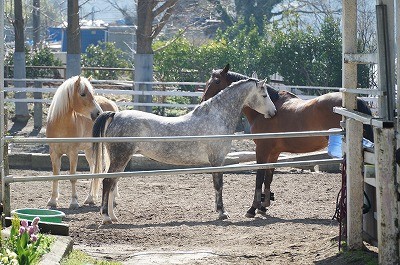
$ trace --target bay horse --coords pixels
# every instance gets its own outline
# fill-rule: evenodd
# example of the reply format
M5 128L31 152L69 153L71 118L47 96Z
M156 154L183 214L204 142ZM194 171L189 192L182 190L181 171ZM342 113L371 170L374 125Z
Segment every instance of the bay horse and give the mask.
M211 99L202 103L189 113L178 117L164 117L150 113L133 110L127 110L116 113L112 112L105 112L96 119L93 130L93 137L148 137L198 135L228 135L234 133L237 121L241 114L242 107L247 106L257 110L264 118L269 118L275 115L276 109L269 96L263 81L257 83L255 79L248 79L231 84L230 88ZM95 173L103 172L103 163L107 160L105 172L123 172L129 160L134 153L139 153L147 157L160 162L176 165L188 165L195 166L208 164L212 166L221 166L224 162L226 154L231 150L231 140L222 139L217 141L152 142L148 141L123 143L94 143ZM118 180L114 178L103 178L103 188L101 212L103 216L103 224L109 224L117 221L114 211L114 189ZM228 215L224 208L222 197L223 179L223 173L212 173L215 192L215 204L219 219L227 219ZM102 153L104 148L106 152Z
M309 100L305 100L301 99L291 92L283 91L279 91L266 84L270 96L277 109L277 114L271 119L266 119L255 110L248 107L243 107L243 112L249 122L251 133L272 133L283 132L327 130L333 128L340 128L341 116L333 112L333 107L338 106L342 106L342 92L328 93ZM328 136L320 136L316 137L287 138L265 139L260 139L254 140L256 147L256 159L257 163L276 163L281 152L300 153L304 153L317 151L327 147L328 141ZM255 193L251 208L247 211L246 216L250 218L255 217L256 211L262 215L266 215L266 207L270 206L270 201L274 199L274 194L271 193L270 186L273 179L274 168L263 170L257 170ZM207 100L226 88L233 82L240 80L247 79L247 76L235 72L229 71L229 63L223 69L213 70L211 76L207 82L202 97L202 101ZM357 98L357 105L358 111L371 115L371 112L365 101ZM364 137L373 142L373 134L371 126L364 125ZM264 183L264 192L262 192L262 186Z
M88 79L79 76L75 76L68 79L61 84L56 91L52 100L47 116L46 137L51 138L91 137L92 133L93 121L103 110L119 111L115 103L102 96L94 95L94 90ZM76 172L79 150L84 150L86 158L93 173L94 165L92 155L92 143L49 143L49 149L52 166L52 171L53 175L59 175L61 167L61 158L64 153L69 158L70 170L70 174L75 174ZM97 196L100 186L99 179L91 180L90 190L85 202L87 204L94 204L93 198ZM51 197L46 205L56 208L59 195L59 191L58 180L53 181ZM71 202L69 207L72 209L78 208L79 206L76 190L76 180L71 180L72 189Z

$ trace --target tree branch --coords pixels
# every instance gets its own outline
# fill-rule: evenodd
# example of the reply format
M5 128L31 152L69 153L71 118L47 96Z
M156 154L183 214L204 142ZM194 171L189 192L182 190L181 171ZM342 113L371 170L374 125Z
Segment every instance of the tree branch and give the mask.
M179 1L177 0L170 0L166 1L159 7L153 11L153 16L155 17L162 13L163 12L167 10L169 10Z

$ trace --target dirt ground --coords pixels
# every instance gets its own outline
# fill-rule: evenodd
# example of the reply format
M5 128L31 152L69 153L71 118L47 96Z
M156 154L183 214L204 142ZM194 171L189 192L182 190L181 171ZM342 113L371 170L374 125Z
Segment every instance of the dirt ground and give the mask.
M82 206L76 210L69 210L70 185L68 181L60 181L61 192L59 202L59 209L67 214L64 220L70 227L70 235L74 241L74 248L82 250L97 258L122 261L126 264L318 264L365 264L358 256L350 260L338 251L338 223L332 219L335 209L336 197L341 184L341 174L333 174L304 171L299 169L285 168L276 172L272 186L276 199L269 208L267 217L258 216L253 219L246 218L245 214L252 201L255 181L255 172L246 172L234 174L226 174L224 178L224 204L231 218L223 221L217 220L217 214L214 210L214 191L210 174L194 174L125 178L121 179L119 183L120 198L118 198L116 212L119 222L111 225L101 225L102 218L99 212L99 203L95 206ZM44 182L12 183L11 209L30 207L45 208L51 192L51 183ZM88 192L89 180L80 180L77 185L79 201L82 204ZM50 175L51 172L11 169L10 173L15 176ZM249 150L255 147L251 141L235 141L232 150ZM376 256L376 249L369 246L370 251L362 254ZM34 135L26 127L24 134ZM14 151L19 151L15 146Z

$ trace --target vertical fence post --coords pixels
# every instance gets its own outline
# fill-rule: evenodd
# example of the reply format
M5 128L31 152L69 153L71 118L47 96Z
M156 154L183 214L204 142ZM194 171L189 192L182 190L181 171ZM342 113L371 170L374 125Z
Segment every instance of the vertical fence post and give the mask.
M393 127L389 128L374 128L375 156L376 161L375 170L377 188L377 209L378 237L379 259L379 264L399 264L399 253L398 236L399 230L398 203L398 199L396 175L394 156L395 148L395 131Z
M399 66L400 58L400 12L396 11L395 16L396 14L395 20L396 28L395 37L396 35L397 51L396 53L397 63L396 71L397 75L397 88L400 88L400 64ZM400 114L400 98L398 95L397 97L396 105L397 113L396 125L395 127L397 132L399 131L400 125L399 112ZM400 168L398 165L396 168L397 186L400 187ZM400 218L400 202L398 202L398 218ZM400 6L400 0L396 0L397 11ZM400 136L397 140L397 148L400 148ZM398 238L399 254L399 260L400 258L400 237Z
M363 224L363 215L362 211L363 203L363 194L364 180L362 172L363 161L362 150L363 152L362 143L362 137L363 125L361 122L348 118L346 124L346 159L347 167L346 165L347 175L346 185L347 203L347 244L350 249L361 249L363 246L362 232Z
M35 102L34 105L34 128L37 129L42 127L43 123L42 118L43 120L43 106L41 102ZM42 92L35 92L33 93L34 99L42 99ZM34 81L34 87L37 88L42 88L42 82L38 81Z
M3 203L4 193L4 167L3 169L4 163L3 158L4 150L4 138L5 134L3 129L5 121L4 116L4 41L1 41L0 44L0 166L1 188L1 198ZM4 40L4 1L0 1L0 40Z

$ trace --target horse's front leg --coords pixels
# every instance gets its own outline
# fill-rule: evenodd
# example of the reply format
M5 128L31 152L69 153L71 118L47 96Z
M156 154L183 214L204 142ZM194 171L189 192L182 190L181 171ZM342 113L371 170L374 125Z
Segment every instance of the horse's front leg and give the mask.
M246 217L251 218L255 217L256 211L255 213L256 209L257 209L261 207L261 206L262 186L264 182L265 172L266 171L262 169L258 169L256 175L256 181L254 197L252 205L246 213Z
M69 208L71 209L75 209L79 208L78 198L76 188L77 179L71 180L73 179L70 180L71 184L71 200ZM78 159L78 153L74 153L69 155L70 165L70 174L72 175L76 174L77 165Z
M229 216L227 212L225 212L223 204L222 192L223 188L223 173L212 173L213 179L213 183L215 191L215 199L216 211L217 211L219 215L219 219L222 220L227 219Z
M58 199L59 195L59 189L58 180L54 180L52 183L52 190L51 197L48 201L47 206L51 207L52 208L56 208L57 206ZM58 175L60 174L61 162L61 155L59 155L53 152L50 152L50 156L52 165L52 169L53 175Z
M261 194L261 202L258 207L257 209L257 213L262 214L260 215L266 216L267 207L269 207L271 203L271 200L274 200L274 194L272 193L270 188L273 177L273 175L274 169L267 169L266 171L265 169L264 184L264 192L265 193Z
M271 199L273 202L274 198L274 194L275 193L271 192L271 184L273 179L274 169L272 168L273 169L268 169L266 170L266 174L264 180L264 193L265 199L263 199L260 206L265 208L270 206L271 202Z

